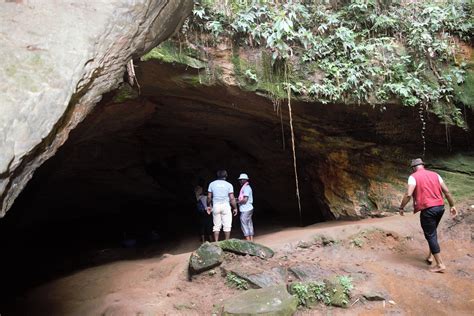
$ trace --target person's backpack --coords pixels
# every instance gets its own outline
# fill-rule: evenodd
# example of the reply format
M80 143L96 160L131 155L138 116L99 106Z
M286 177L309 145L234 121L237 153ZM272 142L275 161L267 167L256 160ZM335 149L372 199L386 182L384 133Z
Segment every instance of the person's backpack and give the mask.
M200 198L197 202L197 212L200 213L205 213L207 212L206 208L202 202Z

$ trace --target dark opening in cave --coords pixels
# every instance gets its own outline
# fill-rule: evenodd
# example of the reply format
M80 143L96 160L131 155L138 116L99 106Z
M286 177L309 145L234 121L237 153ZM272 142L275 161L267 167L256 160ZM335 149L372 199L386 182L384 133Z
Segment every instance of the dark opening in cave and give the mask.
M284 125L286 149L282 148L282 128L278 117L267 100L259 106L265 107L258 116L236 109L236 105L229 102L229 106L218 106L177 97L163 97L153 99L145 98L118 104L105 101L73 132L65 145L38 170L5 218L0 221L0 236L4 250L3 271L9 271L9 276L4 279L2 290L11 294L49 278L84 267L115 260L152 256L166 252L192 251L199 243L196 220L194 188L198 183L206 187L214 179L216 170L223 168L227 170L236 195L240 189L237 179L240 172L249 173L254 194L256 242L259 234L299 224L300 220L295 193L295 183L287 127ZM310 224L330 218L322 200L313 190L318 184L301 172L302 224ZM238 216L234 217L232 237L242 238ZM22 275L28 284L18 283L18 274ZM306 157L299 155L300 166L304 166ZM257 104L249 104L250 108L258 108ZM125 247L131 242L136 244L129 248Z

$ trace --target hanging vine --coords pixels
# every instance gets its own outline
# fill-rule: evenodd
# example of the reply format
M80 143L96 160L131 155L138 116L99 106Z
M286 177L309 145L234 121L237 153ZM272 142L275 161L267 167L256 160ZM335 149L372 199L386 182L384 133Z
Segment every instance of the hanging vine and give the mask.
M300 195L298 175L297 168L296 151L295 146L295 137L294 132L292 115L291 98L291 89L290 84L288 84L289 80L288 71L288 67L289 67L287 63L285 63L285 83L287 90L287 101L289 116L289 121L291 136L292 151L295 180L295 184L296 194L298 204L299 220L301 226L302 224L302 211Z

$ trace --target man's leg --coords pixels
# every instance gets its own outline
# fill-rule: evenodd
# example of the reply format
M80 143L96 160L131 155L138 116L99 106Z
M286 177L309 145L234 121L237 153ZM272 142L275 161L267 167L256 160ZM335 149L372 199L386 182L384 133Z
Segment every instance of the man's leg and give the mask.
M232 223L232 212L230 206L231 205L226 205L224 209L223 207L222 214L222 221L225 238L226 240L230 238L230 235Z
M250 240L248 225L248 212L241 212L240 215L241 229L243 233L246 240Z
M431 265L434 259L433 255L432 254L430 249L428 252L428 254L426 258L426 262L430 265Z
M216 243L219 239L219 235L222 225L222 219L221 212L222 212L219 205L214 205L212 213L213 217L213 222L214 226L213 227L214 237L214 241L216 241Z
M253 214L253 210L252 210L248 212L249 214L248 222L249 232L249 240L252 241L253 241L254 233L253 221L252 218Z
M440 253L440 249L437 238L437 227L439 223L444 212L444 207L434 207L422 211L420 215L420 222L426 239L429 245L430 251L433 255L436 261L437 265L435 268L431 269L432 272L443 272L446 268L442 260Z

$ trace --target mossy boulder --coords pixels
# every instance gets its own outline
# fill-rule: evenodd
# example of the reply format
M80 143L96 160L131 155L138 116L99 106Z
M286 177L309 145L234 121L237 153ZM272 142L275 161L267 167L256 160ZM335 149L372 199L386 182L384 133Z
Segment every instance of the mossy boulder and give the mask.
M189 265L189 271L191 275L200 273L211 269L219 265L223 262L224 258L224 254L221 248L214 244L207 242L199 247L196 251L192 253L190 258Z
M229 298L222 303L222 315L269 315L280 316L293 315L297 309L297 298L288 293L285 285L280 285L263 288L264 289L249 290L237 296Z
M348 306L350 299L349 295L346 292L344 288L341 283L336 280L324 280L324 281L326 288L326 292L328 296L328 302L332 305L338 307L348 307Z
M220 247L225 251L227 251L243 255L257 256L263 259L273 257L274 251L268 247L252 242L243 240L233 239L228 239L230 240L225 240L218 243L219 247Z

